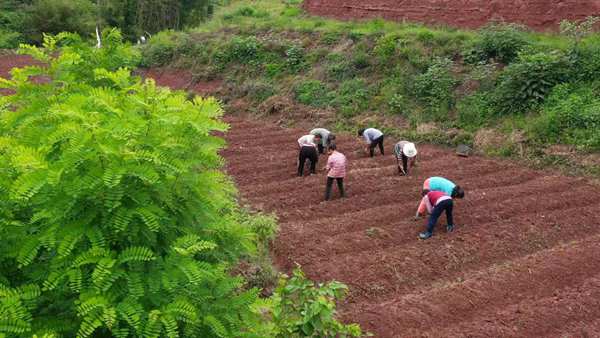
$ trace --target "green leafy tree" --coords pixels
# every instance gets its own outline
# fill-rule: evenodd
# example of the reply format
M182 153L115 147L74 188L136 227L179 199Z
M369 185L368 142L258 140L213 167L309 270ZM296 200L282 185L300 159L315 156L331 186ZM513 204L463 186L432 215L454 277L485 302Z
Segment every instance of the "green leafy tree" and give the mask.
M186 94L157 87L152 80L141 81L121 66L134 65L139 56L123 43L118 30L105 33L103 49L93 48L71 33L45 37L44 49L28 46L23 50L47 65L13 70L11 80L0 79L0 87L13 90L16 94L0 98L0 189L4 196L0 202L0 334L19 337L43 336L86 337L249 337L255 336L262 325L251 309L257 298L257 290L242 291L242 279L230 276L229 269L241 255L249 254L253 247L253 232L240 223L233 184L221 171L222 161L217 152L225 143L212 132L226 130L227 126L218 120L222 112L217 100L198 98L188 100ZM31 78L40 76L48 80L38 81Z

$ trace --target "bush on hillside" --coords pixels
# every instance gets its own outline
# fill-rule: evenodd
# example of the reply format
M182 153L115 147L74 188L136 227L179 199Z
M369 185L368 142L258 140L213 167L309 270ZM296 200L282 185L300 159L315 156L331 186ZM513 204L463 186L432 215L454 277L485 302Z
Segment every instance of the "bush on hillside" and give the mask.
M558 143L574 145L585 150L600 150L600 83L584 83L579 85L571 84L564 84L556 86L548 98L539 117L529 127L534 137L544 143Z
M348 80L341 83L338 89L334 94L331 104L339 109L339 110L344 117L352 117L368 109L371 96L371 92L365 80L357 77L356 79Z
M454 99L453 91L458 81L454 77L452 71L453 61L446 58L436 58L429 67L425 73L416 76L414 82L414 92L417 99L427 106L429 110L441 110L439 113L447 112L453 105Z
M318 80L305 80L297 84L294 89L295 99L300 103L317 107L325 106L328 102L327 92L327 88L324 83Z
M498 80L498 84L496 89L497 101L496 105L499 113L505 114L516 113L525 113L536 106L544 102L546 98L554 86L570 79L572 62L562 53L557 51L550 53L520 54L519 59L504 69Z
M190 42L187 34L168 30L170 31L164 31L152 36L148 44L144 44L141 48L142 56L142 65L146 67L158 66L159 67L166 65L171 62L177 55L181 53L183 48L189 48Z
M1 87L16 90L16 95L0 97L0 188L5 195L0 204L0 291L0 334L13 337L50 336L81 337L208 337L247 337L262 326L250 307L257 298L257 290L242 291L243 280L230 276L229 267L252 248L253 231L240 223L233 184L221 171L222 160L217 152L225 143L212 133L226 130L227 126L218 120L222 110L216 100L196 98L190 102L184 92L172 92L131 76L126 63L114 63L128 54L135 58L121 43L117 32L111 32L102 49L91 47L70 33L46 38L43 50L31 46L26 50L48 66L13 70L13 80L0 80ZM50 83L36 84L29 77L38 75L48 76Z
M293 45L286 49L285 53L286 59L286 65L291 72L296 72L302 69L305 65L305 61L304 57L305 51L301 46Z
M519 52L525 48L528 44L525 34L519 26L513 24L505 25L493 24L483 28L472 46L465 51L464 56L466 62L473 63L492 59L505 64L512 62L518 56Z
M234 36L223 48L215 53L214 58L217 64L223 67L231 63L246 64L258 61L260 58L263 51L263 45L258 39L252 36L244 37Z
M573 69L575 69L574 76L576 80L585 81L594 81L600 78L600 38L595 38L578 45L578 48L572 50L570 57L573 64Z

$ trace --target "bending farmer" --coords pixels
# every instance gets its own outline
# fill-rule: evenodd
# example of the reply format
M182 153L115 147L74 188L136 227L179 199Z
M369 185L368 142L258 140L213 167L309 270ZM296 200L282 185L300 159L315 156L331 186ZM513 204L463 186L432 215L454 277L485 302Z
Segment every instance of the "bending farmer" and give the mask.
M369 128L367 129L360 129L358 132L358 136L365 139L367 145L366 149L369 153L372 158L374 155L374 149L378 146L380 151L383 156L384 154L384 147L383 143L384 139L384 134L380 130L373 128Z
M423 196L422 202L425 206L427 211L430 215L427 225L426 231L419 234L419 238L423 239L427 239L431 237L435 226L439 218L444 211L446 212L447 222L447 232L452 232L454 227L452 211L453 212L453 199L444 192L436 191L431 191ZM419 215L425 212L419 208L415 217L418 218Z
M416 162L417 148L416 150L415 144L407 141L399 141L394 147L394 153L396 157L397 161L398 171L399 174L408 175L410 170Z
M298 176L303 176L304 167L307 159L310 160L310 173L311 175L316 173L316 165L318 161L317 144L321 142L321 137L318 135L305 135L298 139L299 151L298 172Z
M309 132L309 134L314 135L318 135L321 137L321 141L317 145L319 154L323 154L325 150L327 150L328 145L332 143L335 139L335 135L330 132L329 130L322 128L315 128Z
M465 193L464 190L453 182L445 178L441 177L431 177L426 179L423 185L423 192L424 194L430 191L440 191L445 193L453 198L464 198Z
M325 170L327 171L327 178L325 198L326 201L330 199L333 181L336 180L340 195L343 199L345 197L344 184L344 178L346 174L346 165L347 161L345 156L341 153L337 151L336 144L334 143L329 145L328 150L329 157L327 163Z

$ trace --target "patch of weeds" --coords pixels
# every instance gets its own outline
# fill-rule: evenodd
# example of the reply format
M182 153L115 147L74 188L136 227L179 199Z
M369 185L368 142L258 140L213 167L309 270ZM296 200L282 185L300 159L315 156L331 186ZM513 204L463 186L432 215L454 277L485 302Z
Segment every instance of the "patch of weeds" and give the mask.
M330 51L326 48L317 48L313 50L306 54L305 58L308 63L312 64L316 64L320 63L326 58Z
M274 95L276 91L272 84L263 80L249 79L242 84L241 91L242 96L246 96L253 101L259 103L264 101L268 98Z
M318 107L325 106L328 102L328 98L326 94L327 90L326 86L321 81L317 80L307 80L299 83L295 86L294 91L296 101L303 104Z
M367 53L363 52L355 52L353 55L352 61L352 65L355 69L359 70L363 70L367 68L371 65L370 62L370 57Z
M302 10L300 8L296 7L290 7L283 9L281 13L281 16L290 18L299 16L302 14Z
M325 68L328 79L336 81L339 81L353 77L355 74L355 69L351 63L345 55L338 53L330 53L327 57L327 64Z
M336 32L327 32L322 35L321 40L325 45L331 46L337 43L341 40L342 36L340 33Z
M285 53L286 55L286 64L289 70L296 72L303 68L305 64L304 55L304 49L297 45L293 45L287 49Z
M279 76L285 72L285 65L281 63L267 63L269 64L265 64L264 68L265 72L265 75L270 78L275 78Z
M368 108L370 96L370 91L364 79L357 79L347 80L342 83L337 91L334 99L332 105L338 107L342 116L349 118L354 116Z

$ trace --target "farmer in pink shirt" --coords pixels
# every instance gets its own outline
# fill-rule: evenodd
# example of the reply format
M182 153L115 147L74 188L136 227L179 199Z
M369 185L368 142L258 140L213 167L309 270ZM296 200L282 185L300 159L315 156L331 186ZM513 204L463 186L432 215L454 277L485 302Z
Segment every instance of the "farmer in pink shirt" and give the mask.
M328 146L328 151L329 157L325 169L327 172L327 180L325 198L326 201L330 199L333 182L336 179L341 198L344 198L345 196L343 181L346 174L346 165L347 161L345 156L341 153L336 150L337 148L334 142Z
M431 191L424 194L421 205L424 205L427 211L430 215L427 226L427 230L418 236L422 239L427 239L431 237L435 226L441 214L445 211L447 219L447 232L452 232L454 228L453 217L453 198L444 192L438 191ZM423 214L425 210L420 206L416 214L415 218L418 218L420 214Z

